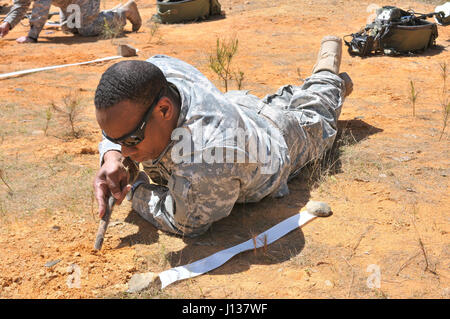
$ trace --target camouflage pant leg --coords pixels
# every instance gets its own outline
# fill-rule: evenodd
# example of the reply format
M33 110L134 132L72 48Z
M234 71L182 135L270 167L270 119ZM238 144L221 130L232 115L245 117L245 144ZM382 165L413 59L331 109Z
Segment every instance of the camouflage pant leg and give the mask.
M323 71L314 74L306 80L302 87L289 85L281 87L276 94L266 96L263 101L267 106L262 109L262 114L274 121L282 132L288 146L292 163L291 178L304 166L309 162L319 157L332 146L337 132L337 122L345 96L345 87L344 82L339 76L327 71ZM279 112L280 108L284 112Z
M96 19L89 25L77 29L79 33L84 36L96 36L101 34L106 27L117 32L121 32L126 24L126 18L124 14L111 10L107 10L105 11L101 11L98 15Z

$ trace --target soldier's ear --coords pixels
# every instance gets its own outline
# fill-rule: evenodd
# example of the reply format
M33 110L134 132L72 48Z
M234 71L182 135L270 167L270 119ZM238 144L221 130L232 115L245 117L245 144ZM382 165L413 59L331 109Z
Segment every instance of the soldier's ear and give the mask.
M157 111L162 119L165 120L171 120L175 113L175 107L171 100L167 97L166 97L161 98L161 99L156 107Z

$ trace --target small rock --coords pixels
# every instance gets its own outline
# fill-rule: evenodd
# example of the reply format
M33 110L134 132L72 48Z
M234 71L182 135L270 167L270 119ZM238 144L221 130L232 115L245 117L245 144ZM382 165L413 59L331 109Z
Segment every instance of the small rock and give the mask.
M15 88L15 91L19 92L23 92L25 90L22 88Z
M34 136L40 136L45 134L43 130L35 130L30 133Z
M52 267L61 261L61 259L56 259L58 260L49 261L43 266L48 267L50 267L48 268Z
M120 44L119 46L118 44L118 55L125 57L129 57L136 56L136 49L129 45L124 44Z
M332 287L335 285L329 280L325 280L324 283L327 287Z
M383 174L379 174L379 177L384 178L388 177L386 176L388 175L381 173Z
M391 159L401 162L407 162L409 161L417 159L414 157L404 156L402 157L394 157Z
M79 257L82 255L78 252L75 252L74 255L74 257Z
M127 292L132 293L139 292L150 287L155 281L158 277L155 273L151 272L146 272L148 273L142 273L133 275L129 281L128 284L128 288Z
M55 231L58 231L62 228L59 226L55 225L50 228Z
M114 222L110 222L109 227L113 227L118 225L122 225L124 223L121 221L112 221Z
M306 206L306 209L309 213L319 217L327 217L333 214L330 207L327 203L323 202L313 201L309 201Z

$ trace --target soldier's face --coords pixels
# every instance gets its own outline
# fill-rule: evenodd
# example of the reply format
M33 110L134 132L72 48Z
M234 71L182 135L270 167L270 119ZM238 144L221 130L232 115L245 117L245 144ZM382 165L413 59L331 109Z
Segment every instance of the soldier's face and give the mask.
M156 105L146 125L144 138L141 142L134 146L128 146L122 145L122 154L129 157L137 162L141 162L157 158L170 142L172 130L176 127L176 123L178 119L178 111L169 98L163 97ZM141 122L147 110L144 106L128 100L125 100L105 110L96 110L96 118L101 128L107 136L117 139L133 131Z

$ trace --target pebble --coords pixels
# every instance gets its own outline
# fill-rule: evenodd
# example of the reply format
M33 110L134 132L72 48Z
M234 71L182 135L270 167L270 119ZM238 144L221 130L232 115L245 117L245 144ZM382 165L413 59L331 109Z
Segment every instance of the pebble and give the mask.
M43 130L35 130L30 133L34 136L40 136L45 134Z
M335 285L329 280L325 280L324 282L327 287L332 287Z
M118 52L118 55L125 57L129 57L138 55L135 53L137 52L135 48L130 45L122 44L120 46L119 44L117 48Z
M330 206L326 203L325 202L313 201L309 201L306 206L306 209L309 213L319 217L327 217L331 215L332 213Z
M74 255L74 257L79 257L82 255L78 252L75 252Z
M55 259L57 260L48 261L47 264L46 262L44 266L47 267L52 267L61 261L61 259Z
M142 273L133 275L129 281L128 284L128 288L127 292L130 293L140 292L141 291L148 288L154 281L157 277L156 273L150 272L146 272L148 273Z

